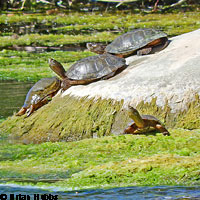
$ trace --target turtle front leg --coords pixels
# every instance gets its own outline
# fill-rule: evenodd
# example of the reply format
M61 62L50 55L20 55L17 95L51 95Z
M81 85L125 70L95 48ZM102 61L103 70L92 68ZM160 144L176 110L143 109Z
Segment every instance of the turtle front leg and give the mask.
M49 99L48 101L48 98L45 98L39 102L35 104L32 104L28 110L27 111L27 117L28 117L36 110L44 105L48 103Z
M138 128L134 123L133 125L129 126L124 130L123 134L135 134L137 132Z
M21 116L25 114L27 110L27 108L23 107L14 115L19 116Z
M36 110L34 105L31 105L29 109L27 111L27 117L28 117Z
M68 78L66 78L62 80L61 86L62 92L63 92L69 88L70 86L71 88L71 86L70 82Z
M160 124L156 124L154 128L158 130L160 132L165 136L169 136L170 134L166 128L162 125Z

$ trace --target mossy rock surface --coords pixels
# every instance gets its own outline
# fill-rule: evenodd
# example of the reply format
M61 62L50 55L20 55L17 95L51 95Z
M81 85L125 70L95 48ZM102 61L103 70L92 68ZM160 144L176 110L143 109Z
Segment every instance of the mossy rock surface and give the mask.
M117 135L123 134L123 131L131 120L128 116L126 109L123 109L123 101L115 101L111 99L105 100L100 98L98 99L79 98L68 95L63 97L58 95L48 104L36 111L29 117L24 116L20 117L14 116L10 117L0 124L0 129L1 133L9 133L12 139L19 140L26 144L27 143L38 143L50 141L74 141L86 138L95 138L114 134ZM162 121L168 128L175 127L182 127L192 129L200 127L199 115L200 111L199 105L200 101L192 102L186 111L174 114L170 112L170 110L167 105L163 109L155 105L156 100L145 104L142 101L137 107L143 114L146 113L154 115Z
M48 104L36 111L28 118L25 115L21 117L14 116L10 117L0 125L2 130L0 131L10 133L16 139L20 138L24 143L29 143L31 142L38 143L46 141L58 141L60 140L71 141L94 137L99 137L107 135L110 135L111 129L115 118L115 114L119 111L122 106L123 102L115 102L112 100L95 99L81 98L76 98L68 95L64 97L58 95Z

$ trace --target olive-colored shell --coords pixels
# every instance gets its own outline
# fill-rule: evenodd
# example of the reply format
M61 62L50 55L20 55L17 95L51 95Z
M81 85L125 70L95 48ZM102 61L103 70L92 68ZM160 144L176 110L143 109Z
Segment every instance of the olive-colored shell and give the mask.
M111 43L105 48L105 51L109 53L118 54L125 54L130 53L145 46L151 42L157 39L167 37L167 36L168 35L161 31L149 28L145 28L141 29L136 29L132 31L126 33L118 37Z
M29 91L26 96L26 98L23 107L26 108L30 107L31 104L35 104L47 96L59 90L60 88L60 80L56 77L52 77L50 78L44 78L35 83L31 89Z
M157 118L151 115L141 115L142 119L149 120L149 121L153 121L160 122Z
M76 80L93 80L101 78L114 72L120 68L124 67L125 65L125 59L114 56L110 54L106 54L105 52L105 54L93 56L90 56L80 60L74 64L67 70L66 75L69 79Z
M154 122L161 123L157 118L151 115L141 115L141 118L144 120L148 120L150 122ZM135 122L133 119L129 122L128 126L130 126L136 123Z

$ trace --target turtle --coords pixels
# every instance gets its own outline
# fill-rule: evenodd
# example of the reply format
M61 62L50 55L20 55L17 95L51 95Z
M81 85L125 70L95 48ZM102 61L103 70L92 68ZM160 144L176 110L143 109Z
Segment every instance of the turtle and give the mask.
M25 114L26 113L27 113L27 117L31 115L35 110L46 104L49 100L49 98L52 98L58 91L61 87L61 80L56 77L52 77L50 78L43 78L34 84L30 90L28 92L25 99L24 104L20 110L16 113L16 116L20 116Z
M98 54L108 53L113 54L119 57L126 57L131 55L135 53L137 53L137 55L146 55L152 53L154 53L163 49L169 44L169 41L167 37L167 34L159 30L154 29L150 28L142 28L138 29L135 29L132 31L123 34L118 37L112 42L108 45L107 46L97 43L87 43L86 45L89 50Z
M153 130L157 130L163 134L165 136L169 136L170 134L166 128L161 123L157 118L151 115L140 115L138 111L133 107L129 105L128 106L128 112L129 116L132 120L132 121L124 131L124 134L135 134L143 132L143 133L146 132Z
M62 65L62 64L55 60L51 58L49 60L49 65L52 70L62 79L62 83L61 86L63 90L65 90L74 85L84 85L102 79L106 80L106 79L110 78L121 71L127 67L126 62L124 58L120 58L116 56L109 54L104 53L106 54L91 56L87 57L80 60L73 64L66 72Z

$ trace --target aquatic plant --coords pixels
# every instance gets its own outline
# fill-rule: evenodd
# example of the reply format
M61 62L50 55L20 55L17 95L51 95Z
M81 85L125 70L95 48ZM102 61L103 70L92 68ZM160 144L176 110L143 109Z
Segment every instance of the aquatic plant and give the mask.
M0 51L1 56L0 59L0 79L6 80L7 79L13 79L21 81L33 81L35 82L42 78L47 77L55 76L55 74L50 69L48 65L48 59L52 57L64 64L64 65L66 69L69 67L75 62L80 59L94 54L92 53L87 51L83 52L69 52L71 51L66 52L60 51L51 52L37 53L39 54L34 53L30 53L23 51L1 50L3 51Z
M200 138L199 130L190 131L182 129L170 129L171 136L165 138L162 134L152 135L132 135L110 136L94 139L87 139L76 142L59 142L53 143L49 142L37 145L9 144L1 141L0 150L0 163L1 169L0 173L1 177L0 181L5 181L14 182L18 179L18 184L23 184L52 185L48 180L61 180L53 185L65 188L80 189L98 187L111 187L143 185L185 185L198 184L200 179L199 174L199 170L200 158L199 160L200 147L198 142Z

